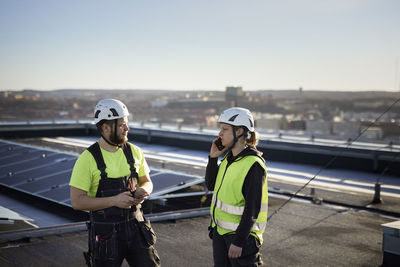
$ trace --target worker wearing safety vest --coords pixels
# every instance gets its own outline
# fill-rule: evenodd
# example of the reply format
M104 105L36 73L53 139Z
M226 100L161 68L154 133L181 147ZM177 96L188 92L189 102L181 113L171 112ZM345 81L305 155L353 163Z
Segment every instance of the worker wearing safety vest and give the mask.
M205 178L208 189L214 191L210 209L211 216L210 235L213 245L214 266L220 267L225 266L256 266L261 263L259 250L263 240L262 236L267 222L268 196L266 175L267 173L265 163L261 153L256 149L258 135L254 128L254 122L253 117L249 110L242 108L234 107L226 110L219 116L220 131L217 139L212 142ZM225 155L218 167L218 156Z

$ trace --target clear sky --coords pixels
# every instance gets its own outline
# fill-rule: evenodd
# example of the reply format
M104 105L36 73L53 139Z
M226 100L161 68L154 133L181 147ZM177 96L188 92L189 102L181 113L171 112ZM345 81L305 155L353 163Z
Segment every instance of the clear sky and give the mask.
M0 90L84 88L89 89L174 89L197 90L223 90L230 85L240 85L245 90L272 89L337 90L371 90L400 91L400 0L151 0L64 0L0 0Z

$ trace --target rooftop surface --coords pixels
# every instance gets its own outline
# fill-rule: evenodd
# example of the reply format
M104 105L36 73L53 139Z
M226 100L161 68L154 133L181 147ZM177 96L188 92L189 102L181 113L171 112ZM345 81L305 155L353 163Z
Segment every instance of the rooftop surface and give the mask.
M377 174L338 170L329 170L318 178L316 182L299 193L300 197L294 198L270 219L264 237L264 243L261 249L264 266L381 266L383 257L382 246L382 224L400 219L400 181L398 177L384 177L381 181L386 186L382 195L384 202L380 204L370 204L373 197L373 187ZM82 254L87 248L87 232L83 230L84 222L78 227L69 224L62 226L70 230L47 235L41 234L29 238L0 242L0 266L86 266ZM163 266L212 266L212 247L207 230L210 220L210 215L152 223L158 237L156 248L160 255ZM288 198L292 193L298 190L307 178L298 173L315 173L319 168L311 166L283 164L276 162L270 165L271 173L269 177L269 214L273 214ZM203 176L206 154L195 151L190 152L180 149L142 145L150 166L157 168L162 167ZM39 140L25 140L25 143L48 146L62 150L73 150L78 153L84 148L75 145L55 146L55 142ZM183 161L188 155L195 158L188 162ZM178 161L159 160L164 157L171 159L175 157ZM32 232L39 231L32 228ZM310 191L313 187L314 194ZM289 177L289 173L295 174Z
M285 208L272 217L264 234L264 243L261 249L264 266L380 266L382 262L382 231L381 224L396 220L374 213L336 206L318 205L303 201L291 201ZM156 248L159 253L163 266L212 266L212 246L207 231L210 220L209 215L173 221L153 222L153 226L157 234ZM0 248L0 266L86 266L82 254L87 248L87 231L76 231L74 232L32 238L27 242L11 242ZM269 208L272 212L286 200L280 197L270 196Z

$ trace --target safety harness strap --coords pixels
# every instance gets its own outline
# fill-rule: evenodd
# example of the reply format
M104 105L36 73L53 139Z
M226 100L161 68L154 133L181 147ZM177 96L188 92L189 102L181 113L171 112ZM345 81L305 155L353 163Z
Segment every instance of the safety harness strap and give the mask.
M134 165L135 163L135 162L130 145L129 143L125 143L122 148L128 163L130 166L131 175L130 177L139 179L138 178L138 174Z
M98 141L89 147L88 150L93 156L96 162L97 166L101 173L101 179L103 179L107 178L106 167L101 151ZM130 145L129 143L125 143L122 148L125 156L130 167L131 174L130 177L134 178L138 178L138 174L135 167L135 162Z
M97 166L101 173L101 179L107 179L106 166L101 152L100 147L98 142L95 142L95 143L91 145L88 149L88 150L93 156L96 162Z

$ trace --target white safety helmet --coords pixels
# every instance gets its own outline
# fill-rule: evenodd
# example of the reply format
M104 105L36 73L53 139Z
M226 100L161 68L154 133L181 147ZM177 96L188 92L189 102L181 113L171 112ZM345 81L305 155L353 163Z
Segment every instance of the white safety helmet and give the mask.
M129 116L129 114L128 110L125 105L121 101L114 99L103 99L98 102L94 110L94 123L96 124L103 120L113 120L125 117L125 116Z
M218 120L219 123L224 123L229 124L235 126L242 126L246 127L249 131L254 131L254 121L253 117L251 113L248 109L237 107L233 107L223 111Z

